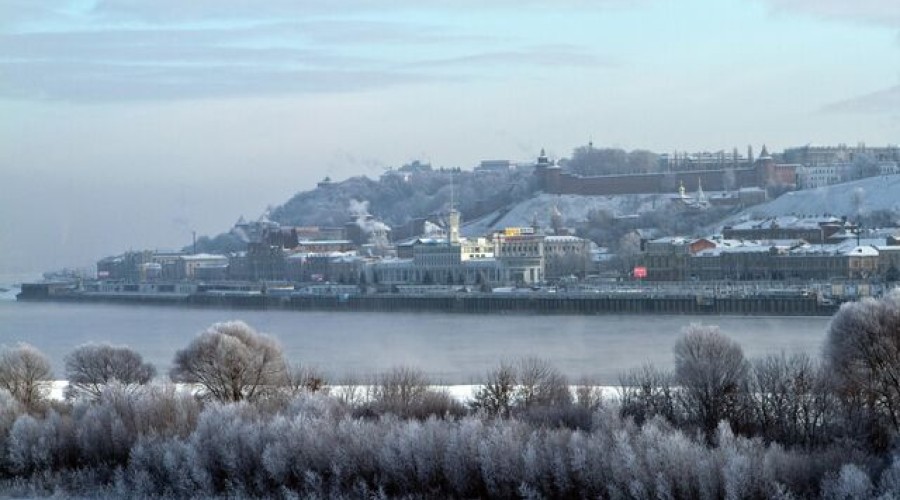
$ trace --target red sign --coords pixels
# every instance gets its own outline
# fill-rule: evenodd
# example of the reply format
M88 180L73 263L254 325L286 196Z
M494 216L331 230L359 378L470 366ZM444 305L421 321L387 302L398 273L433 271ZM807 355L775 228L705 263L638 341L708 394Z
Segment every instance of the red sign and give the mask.
M646 278L647 276L647 268L643 266L636 266L633 270L633 277L636 278Z

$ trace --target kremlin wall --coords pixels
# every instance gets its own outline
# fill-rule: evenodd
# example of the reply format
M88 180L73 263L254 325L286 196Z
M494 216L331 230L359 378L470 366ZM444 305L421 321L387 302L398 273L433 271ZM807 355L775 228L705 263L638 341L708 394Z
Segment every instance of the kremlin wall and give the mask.
M650 194L669 193L677 191L680 186L684 186L690 190L696 190L701 184L704 189L715 191L728 191L746 188L796 188L796 169L798 165L788 164L777 164L764 148L762 153L756 161L746 161L736 166L716 169L670 171L655 173L595 176L586 177L566 172L549 160L543 152L535 165L535 171L540 189L549 194L599 195Z

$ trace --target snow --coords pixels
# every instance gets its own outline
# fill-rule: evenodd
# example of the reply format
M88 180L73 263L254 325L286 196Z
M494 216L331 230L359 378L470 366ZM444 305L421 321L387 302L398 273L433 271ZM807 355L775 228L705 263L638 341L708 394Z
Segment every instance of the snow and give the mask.
M791 215L806 216L829 215L854 217L879 210L889 210L900 214L900 174L889 176L880 176L839 184L812 189L789 192L774 200L748 208L731 220L738 221L761 216L771 217Z
M186 255L182 256L182 259L187 260L227 260L227 257L223 255L213 254L200 253L198 254Z
M877 257L879 254L878 250L873 247L869 246L859 246L853 248L849 250L844 253L846 255L856 256L860 256Z
M770 217L797 217L784 220L785 225L802 225L811 221L804 219L821 217L825 215L855 217L876 211L889 210L900 214L900 174L868 178L856 181L813 189L790 192L774 200L747 208L739 214L723 221L724 225L736 225L748 220ZM557 208L567 223L585 221L593 210L604 210L617 217L644 213L669 206L674 195L670 193L590 196L572 195L558 195L541 193L506 210L496 211L476 220L466 222L461 229L464 236L475 236L488 234L507 227L531 226L535 217L541 226L550 227L551 216Z
M467 403L471 401L475 392L482 386L478 385L471 384L467 385L447 385L433 386L432 389L439 390L445 390L452 397L458 401L463 403ZM64 380L55 380L50 383L49 399L56 401L63 401L65 398L65 390L68 385L68 381ZM597 386L605 399L614 399L617 394L618 388L614 386ZM339 385L328 387L333 393L338 392L344 387ZM184 384L175 384L179 390L184 390L189 387ZM569 389L574 392L575 387L573 386Z
M799 218L795 216L789 216L783 215L767 219L761 220L751 220L735 224L731 229L738 230L743 230L769 228L815 229L819 228L821 223L833 222L832 223L840 222L840 218L829 217Z
M551 227L550 218L557 206L566 223L573 221L579 222L587 219L591 211L604 210L615 216L623 216L648 212L669 205L673 195L669 193L659 194L643 194L591 196L571 195L558 195L542 193L513 207L507 212L497 211L463 225L462 232L464 236L479 236L508 227L516 227L531 226L535 216L542 227Z

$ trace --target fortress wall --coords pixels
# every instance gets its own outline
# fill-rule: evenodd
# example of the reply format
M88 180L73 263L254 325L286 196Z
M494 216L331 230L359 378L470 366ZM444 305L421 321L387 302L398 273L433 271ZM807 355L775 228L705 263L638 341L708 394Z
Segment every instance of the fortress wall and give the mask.
M761 180L760 170L756 168L694 171L649 174L619 175L584 177L563 172L557 168L553 169L540 169L535 172L540 178L540 183L545 192L556 194L599 195L642 194L677 193L680 185L684 185L685 189L692 192L697 190L699 181L706 191L718 191L760 186Z

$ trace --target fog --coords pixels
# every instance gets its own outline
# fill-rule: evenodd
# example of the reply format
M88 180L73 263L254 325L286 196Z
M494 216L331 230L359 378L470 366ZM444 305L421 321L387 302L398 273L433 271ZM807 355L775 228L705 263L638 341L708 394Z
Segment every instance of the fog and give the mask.
M118 179L97 179L93 182L54 176L44 176L34 179L15 174L6 178L0 203L0 211L4 214L0 222L0 253L4 258L0 274L33 273L66 267L89 268L101 257L138 249L177 249L192 242L192 229L201 234L219 232L228 228L240 214L257 215L265 208L259 200L272 196L288 197L291 189L280 192L270 187L223 180L211 185L168 182L163 178L133 183Z

